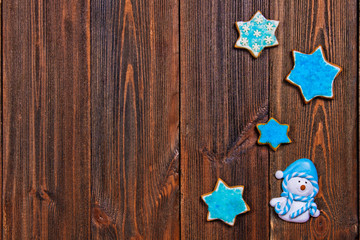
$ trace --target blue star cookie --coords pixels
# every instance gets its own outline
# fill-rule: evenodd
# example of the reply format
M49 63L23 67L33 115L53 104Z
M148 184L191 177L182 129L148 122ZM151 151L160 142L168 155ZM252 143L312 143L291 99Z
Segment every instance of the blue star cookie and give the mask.
M299 87L306 103L310 102L312 99L316 97L333 98L333 84L335 77L342 71L341 67L331 63L326 60L323 52L323 48L320 46L313 51L313 52L309 54L305 54L298 51L293 51L294 67L286 78L287 81Z
M269 144L270 148L271 147L275 152L280 145L280 144L285 143L291 143L291 141L288 136L287 134L289 130L289 125L285 124L280 124L276 119L272 118L270 118L270 120L265 124L257 124L256 126L259 132L260 132L260 136L258 140L258 144Z
M244 186L239 186L229 187L224 181L219 178L216 184L214 191L201 196L203 200L208 206L208 211L207 220L209 221L219 219L231 226L234 226L236 216L251 210L242 197Z
M249 21L245 22L240 21L235 23L240 36L239 37L235 45L235 48L244 48L249 50L253 57L257 58L265 47L272 47L278 45L278 42L276 38L275 33L279 23L279 21L272 20L268 20L262 15L260 11L257 11L255 15Z

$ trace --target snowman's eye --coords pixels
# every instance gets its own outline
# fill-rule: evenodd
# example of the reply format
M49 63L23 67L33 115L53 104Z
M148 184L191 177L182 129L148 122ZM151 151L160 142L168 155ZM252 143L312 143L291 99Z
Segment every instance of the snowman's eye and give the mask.
M307 184L307 181L305 181L305 184Z
M300 179L298 182L300 183Z

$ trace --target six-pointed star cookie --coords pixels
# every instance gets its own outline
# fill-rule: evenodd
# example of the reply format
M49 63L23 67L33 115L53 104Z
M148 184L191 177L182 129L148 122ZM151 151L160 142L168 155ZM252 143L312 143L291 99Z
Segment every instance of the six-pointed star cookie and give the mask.
M257 124L256 126L260 134L258 141L259 144L269 144L271 148L272 148L275 152L280 145L280 144L285 143L291 143L291 141L288 136L287 134L289 130L289 125L285 124L280 124L276 119L272 118L265 124Z
M324 56L323 49L320 45L315 51L309 54L305 54L297 51L293 51L294 67L286 78L286 80L295 85L299 87L306 103L310 102L313 98L318 97L333 98L333 83L335 78L341 71L341 67L334 64L328 62Z
M253 57L257 58L265 47L270 47L278 45L278 42L275 36L275 32L278 25L279 21L272 20L268 20L262 15L260 11L257 11L255 15L251 19L250 21L246 22L241 22L243 21L236 22L236 27L240 35L235 45L235 48L244 48L249 50Z
M201 196L203 200L208 206L208 211L207 220L209 221L219 219L228 224L232 226L234 225L236 216L239 214L241 214L251 210L244 200L242 196L244 188L243 186L237 186L231 187L227 186L225 182L219 178L216 184L214 191Z

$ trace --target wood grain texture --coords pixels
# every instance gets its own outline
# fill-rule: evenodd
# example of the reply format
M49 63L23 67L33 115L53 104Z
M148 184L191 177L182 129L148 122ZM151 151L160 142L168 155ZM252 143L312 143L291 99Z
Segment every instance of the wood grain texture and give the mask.
M179 39L179 25L178 18L179 4L177 0L164 1L106 0L91 0L91 27L92 55L91 59L92 135L92 239L178 239L180 230L179 197Z
M270 159L271 164L270 175L271 197L278 197L281 192L280 181L275 179L274 175L277 169L284 170L290 163L300 158L309 158L313 160L318 170L320 191L315 199L321 214L317 219L312 218L307 224L293 224L284 222L278 218L272 208L270 239L353 239L358 238L358 184L357 101L358 59L357 53L358 45L356 26L358 22L357 14L357 1L319 0L297 1L275 0L271 6L271 15L281 21L277 33L280 44L270 57L271 61L270 80L270 114L282 122L290 124L290 137L294 142L288 146L280 148L276 153L272 153ZM326 56L329 61L341 66L343 70L335 80L334 87L335 100L316 99L305 106L299 89L283 81L292 68L293 62L290 51L294 49L307 53L312 52L318 45L322 45Z
M3 55L1 50L0 65L0 93L0 168L1 166L0 175L0 209L1 207L0 214L0 226L3 226L3 213L3 208L2 193L3 187L2 183L3 179L3 84L2 63L2 57ZM2 0L0 0L0 26L2 26L2 4ZM2 50L2 27L0 29L0 44ZM0 239L2 239L2 232L2 227L0 227Z
M0 239L359 239L359 96L359 1L321 0L211 0L205 1L151 0L0 0L1 39L0 126L0 207ZM302 156L314 160L320 177L320 191L316 199L321 216L304 224L292 224L281 221L269 205L270 199L281 194L281 181L275 179L274 174ZM316 99L305 105L298 89L283 80L293 67L291 49L309 53L322 44L327 59L343 68L334 85L335 100ZM230 185L245 185L244 198L252 211L236 217L235 227L229 227L220 221L206 222L207 206L200 198L202 194L212 191L219 177ZM280 46L265 49L257 60L248 51L233 48L238 35L234 22L249 20L258 9L268 18L281 21L276 33ZM267 121L270 116L290 125L289 135L293 143L282 146L275 152L257 144L256 124Z
M235 21L248 21L258 9L267 17L272 18L269 14L269 3L265 1L248 1L213 0L209 1L185 1L180 3L180 15L181 91L181 173L181 239L267 239L269 235L268 182L268 148L264 146L257 146L256 142L258 135L255 129L255 124L268 120L268 108L269 56L274 48L265 49L258 59L254 59L246 50L235 49L234 45L238 35L235 26ZM251 211L243 215L237 216L235 226L230 227L220 221L206 222L207 206L200 198L202 194L212 191L218 178L222 178L229 185L245 185L244 198L250 207Z
M2 235L3 239L90 239L90 84L90 6L88 0L58 0L42 1L12 0L3 2L3 124L4 143L3 154L3 216Z

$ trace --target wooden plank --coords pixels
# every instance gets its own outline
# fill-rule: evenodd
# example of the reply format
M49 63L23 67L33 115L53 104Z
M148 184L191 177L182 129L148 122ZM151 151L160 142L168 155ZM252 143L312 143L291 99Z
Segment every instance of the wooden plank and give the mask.
M274 49L265 49L258 59L254 59L246 50L235 49L234 45L239 36L235 27L235 21L249 20L259 10L268 18L275 19L269 13L269 1L249 1L213 0L211 1L185 1L180 3L180 18L181 28L180 32L181 68L181 130L180 134L181 144L181 239L265 239L269 238L268 177L268 147L256 145L258 136L255 125L268 119L268 106L269 56ZM244 215L238 216L234 227L229 227L220 221L206 222L207 207L200 198L202 194L212 191L215 185L217 178L221 178L230 185L245 185L244 198L252 210Z
M313 160L317 168L319 176L320 191L315 200L321 212L320 217L311 219L308 223L302 224L287 223L280 220L272 208L271 215L271 239L288 239L296 237L300 239L353 239L358 238L358 184L357 121L357 81L358 77L357 64L357 32L355 27L358 23L357 12L357 1L353 0L349 1L323 0L296 1L276 0L271 6L271 15L280 20L278 32L279 46L270 57L271 61L270 115L275 117L284 123L290 123L290 137L293 143L271 154L270 179L271 197L278 197L281 192L280 182L273 177L277 169L284 170L288 165L297 159L305 157ZM293 62L290 51L294 49L307 53L312 52L318 45L322 45L326 56L329 61L339 65L344 69L336 79L334 85L335 100L316 99L305 106L299 89L285 82L284 79L293 67Z
M90 234L90 97L90 9L89 0L57 0L41 1L14 0L3 2L3 124L4 143L3 182L3 239L90 239Z
M179 4L177 0L166 1L91 0L91 27L92 55L91 59L92 128L92 239L177 239L179 235L179 93L179 40L178 18Z
M0 86L0 114L1 118L0 123L0 168L1 166L0 175L0 196L2 196L3 184L2 186L3 176L3 170L2 172L3 166L3 80L2 67L1 67L0 68L0 79L1 77ZM3 204L2 197L0 197L0 210L1 208L0 215L0 225L3 226ZM0 0L0 27L1 25L2 26L2 0ZM2 27L1 27L0 31L0 46L2 46ZM3 55L1 50L0 65L0 66L2 66L2 57ZM0 235L2 239L2 235L2 226L0 229Z

